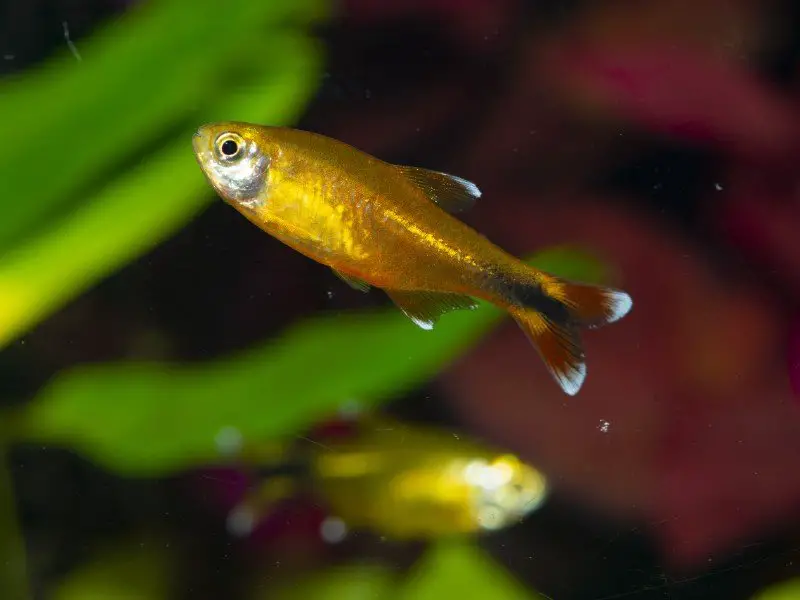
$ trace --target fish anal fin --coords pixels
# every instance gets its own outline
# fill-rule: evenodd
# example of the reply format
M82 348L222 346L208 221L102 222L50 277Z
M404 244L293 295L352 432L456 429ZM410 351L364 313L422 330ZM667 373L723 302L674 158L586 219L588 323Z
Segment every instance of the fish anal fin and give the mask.
M359 279L343 273L335 269L331 269L335 275L337 275L340 279L346 283L351 287L362 292L368 292L370 288L370 285L363 281Z
M453 293L422 291L384 290L399 309L403 312L416 324L423 329L430 330L442 315L453 310L471 310L478 306L477 302L469 296Z
M556 322L534 309L519 308L511 311L512 315L538 351L548 370L566 394L575 395L580 389L586 377L585 355L576 325L571 322Z
M472 207L481 194L479 188L471 182L462 178L444 173L416 167L404 166L396 166L405 176L409 180L422 190L431 200L448 213L457 213L467 210Z

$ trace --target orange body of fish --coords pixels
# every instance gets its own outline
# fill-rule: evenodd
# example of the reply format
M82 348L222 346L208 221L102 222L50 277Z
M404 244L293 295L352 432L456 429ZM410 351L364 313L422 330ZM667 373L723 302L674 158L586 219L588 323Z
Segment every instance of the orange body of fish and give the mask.
M339 141L306 131L225 121L200 127L193 139L194 153L207 179L220 196L258 227L301 253L329 267L352 286L367 291L371 285L384 290L395 304L419 326L430 330L440 315L451 310L475 308L477 297L503 308L514 318L538 350L553 377L567 394L577 394L587 374L579 327L595 327L618 320L633 307L629 295L618 290L564 280L533 268L506 252L452 215L471 206L481 193L473 183L451 175L425 169L390 164Z

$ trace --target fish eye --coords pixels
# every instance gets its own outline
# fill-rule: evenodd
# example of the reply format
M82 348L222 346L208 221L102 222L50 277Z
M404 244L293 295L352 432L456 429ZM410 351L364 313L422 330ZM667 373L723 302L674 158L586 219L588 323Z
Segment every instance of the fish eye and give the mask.
M238 150L238 144L230 139L223 142L221 149L222 153L227 156L231 156L236 154Z
M231 133L227 133L222 135L217 139L216 146L219 157L224 160L229 161L233 160L240 156L242 148L244 144L240 136Z

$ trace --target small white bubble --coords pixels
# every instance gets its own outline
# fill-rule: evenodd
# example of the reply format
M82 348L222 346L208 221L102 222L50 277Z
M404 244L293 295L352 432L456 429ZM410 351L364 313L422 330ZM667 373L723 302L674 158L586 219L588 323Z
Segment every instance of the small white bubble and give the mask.
M460 440L460 437L455 433L452 434L455 439Z
M599 424L598 428L601 432L606 433L609 431L610 426L610 422L605 420L600 420L600 424Z
M347 527L343 520L337 517L327 517L322 523L320 527L320 535L325 542L331 544L337 544L344 540L348 532Z
M220 454L229 456L238 453L242 447L243 439L241 433L236 427L230 426L226 426L219 431L215 437L215 443Z
M723 186L719 183L715 183L714 186L717 191L721 191L723 190Z
M328 298L331 299L332 299L334 295L333 291L329 290L326 293Z
M229 533L237 537L244 537L249 535L255 527L256 520L256 516L253 510L245 506L241 506L234 509L229 515L226 523Z

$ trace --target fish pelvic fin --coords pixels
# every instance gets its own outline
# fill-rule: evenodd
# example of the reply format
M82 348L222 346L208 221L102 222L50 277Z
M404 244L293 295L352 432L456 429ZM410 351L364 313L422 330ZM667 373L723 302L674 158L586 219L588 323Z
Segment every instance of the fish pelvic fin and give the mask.
M632 308L632 300L627 293L611 288L573 282L547 276L534 285L519 286L516 294L519 305L511 307L509 311L538 351L550 373L565 393L572 396L578 393L585 380L587 371L584 351L579 331L581 327L594 328L617 321L626 315Z
M331 268L332 272L343 281L348 284L352 288L365 293L370 291L370 285L362 280L359 279L341 272L341 271Z

